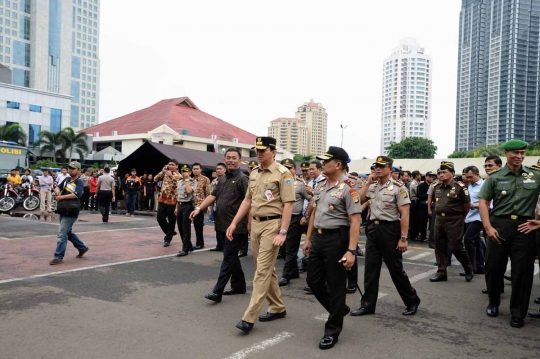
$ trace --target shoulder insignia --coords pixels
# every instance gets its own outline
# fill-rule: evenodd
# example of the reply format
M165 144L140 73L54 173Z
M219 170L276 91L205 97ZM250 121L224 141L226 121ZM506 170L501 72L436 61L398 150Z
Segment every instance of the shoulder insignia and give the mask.
M343 181L350 187L353 188L355 187L355 183L350 179L347 179Z
M400 189L400 193L402 197L403 198L407 198L408 196L408 192L406 188L405 187L401 187Z
M283 174L284 173L288 172L288 169L284 166L280 164L280 165L277 166L278 171Z
M257 166L256 166L252 168L252 173L254 170L258 170L259 168L258 164Z
M252 178L256 177L256 176L258 173L259 168L257 167L255 168L254 168L250 174L250 177L254 177Z
M497 169L495 170L490 171L486 174L491 175L492 175L500 171L502 169Z
M463 182L459 181L458 184L459 186L463 188L464 186L465 188L465 184Z
M393 180L393 182L399 187L401 187L405 184L400 180Z

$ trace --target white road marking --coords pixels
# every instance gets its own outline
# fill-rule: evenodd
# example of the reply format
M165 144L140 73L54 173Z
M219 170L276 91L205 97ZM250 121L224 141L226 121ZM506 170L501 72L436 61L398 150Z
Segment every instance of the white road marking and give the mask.
M378 299L380 299L388 295L388 294L380 292L378 294Z
M407 250L403 255L403 256L407 256L411 254L417 252L414 250Z
M534 266L535 266L534 275L536 275L540 272L540 268L538 263L535 263Z
M246 358L248 355L260 352L270 347L274 346L283 341L295 335L289 332L284 331L271 338L255 344L249 347L240 350L230 356L229 356L224 359L239 359Z
M433 253L430 252L423 252L425 253L421 253L413 257L407 259L410 260L417 260L430 255Z
M436 262L436 257L431 257L427 259L424 261L432 263Z
M159 256L130 260L112 263L91 266L71 269L62 271L52 272L36 275L26 277L14 278L10 279L0 280L0 284L8 283L18 281L28 280L45 277L63 274L68 273L72 273L81 271L94 269L113 266L146 261L171 257L177 256L176 252L175 254L171 254ZM205 252L210 250L210 248L198 250L193 253Z
M101 233L114 231L115 232L120 231L135 230L148 229L161 228L158 226L151 226L153 227L132 228L117 229L101 230L99 232L93 231L80 232L76 231L77 235L89 233ZM52 235L32 236L30 239L38 238L57 237L57 233ZM0 237L0 239L9 241L13 240L28 239L30 237L10 238Z
M436 273L438 269L439 268L435 268L433 269L419 274L414 276L409 279L411 284L412 284L429 276Z

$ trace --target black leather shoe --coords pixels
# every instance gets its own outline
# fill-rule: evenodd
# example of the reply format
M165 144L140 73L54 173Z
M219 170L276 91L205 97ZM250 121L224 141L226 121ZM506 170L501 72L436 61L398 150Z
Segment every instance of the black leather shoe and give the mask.
M447 277L433 276L435 277L430 278L430 282L438 282L447 281Z
M284 318L287 315L286 310L282 311L284 312L278 313L272 313L266 312L268 313L259 316L259 321L263 322L267 322L272 321L276 319Z
M193 247L189 249L188 248L187 252L194 252L194 248Z
M407 316L411 315L415 315L420 304L420 300L419 302L413 305L407 306L405 310L402 314Z
M210 251L221 251L222 253L223 249L222 248L214 247L216 248L211 248ZM197 247L196 249L198 249Z
M196 250L203 249L204 247L204 245L197 245L193 248Z
M488 305L486 309L486 314L490 317L497 317L499 314L499 308L496 306Z
M290 283L289 279L281 277L278 283L278 284L281 288L281 286L286 286Z
M506 275L504 275L504 279L510 281L511 281L511 277Z
M185 251L184 250L180 251L177 255L177 257L181 257L186 256L189 254L189 251Z
M247 334L248 333L253 329L254 323L250 323L243 320L241 320L241 321L237 323L236 327L241 330L245 333Z
M247 256L247 252L239 252L238 256L239 258Z
M536 310L538 311L532 311L528 312L529 317L531 317L536 319L540 319L540 310Z
M484 294L488 294L488 290L486 289L482 289L482 293Z
M540 295L539 297L535 298L534 303L539 304L540 304Z
M338 342L338 338L335 338L331 336L325 336L320 340L319 347L320 349L324 350L333 348L334 344L335 344Z
M511 326L515 328L520 328L524 326L524 321L522 318L518 317L516 317L512 316L510 323Z
M170 246L170 242L166 241L164 243L164 247L169 247Z
M356 287L354 286L348 286L346 289L346 293L349 294L355 293L356 291Z
M228 295L245 294L246 292L245 288L243 291L232 288L228 290L225 290L223 293L223 295Z
M470 273L466 273L465 278L467 283L468 282L472 281L472 280L474 276L472 272Z
M213 292L211 292L205 295L206 300L207 299L216 302L221 302L222 298L217 294Z
M358 309L352 310L350 313L351 316L359 316L370 315L375 313L375 311L365 307L361 307Z
M313 294L313 293L310 287L308 286L307 286L302 289L308 294Z

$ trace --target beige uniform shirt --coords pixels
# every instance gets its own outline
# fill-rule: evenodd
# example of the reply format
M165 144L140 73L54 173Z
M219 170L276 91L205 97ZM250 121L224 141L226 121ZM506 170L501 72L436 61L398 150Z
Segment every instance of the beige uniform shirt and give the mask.
M361 206L359 198L359 194L356 188L356 183L349 179L344 174L339 180L334 183L328 183L328 179L322 182L315 191L314 196L315 217L314 224L314 228L329 229L334 229L343 226L350 226L349 217L351 214L361 213Z
M294 215L303 214L304 205L304 201L307 200L311 199L312 196L307 193L305 184L300 180L296 179L295 181L294 179L295 200L292 214Z
M278 216L283 214L283 203L295 201L294 178L288 169L275 161L267 168L263 169L259 166L250 173L249 186L245 197L252 200L251 215L257 217Z
M368 190L367 197L370 204L371 220L396 221L400 220L399 206L400 207L411 203L407 189L401 181L397 181L390 179L386 184L380 185L378 181L370 185Z
M194 198L194 194L196 190L197 183L191 178L190 177L187 181L189 182L193 191L192 193L187 193L187 191L185 183L183 179L179 180L178 179L177 188L178 198L178 202L189 202L193 200Z

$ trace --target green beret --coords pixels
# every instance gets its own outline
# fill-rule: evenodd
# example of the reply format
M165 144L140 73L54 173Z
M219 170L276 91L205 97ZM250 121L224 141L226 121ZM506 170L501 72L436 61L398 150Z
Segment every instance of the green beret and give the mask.
M527 148L528 144L527 142L520 140L516 139L512 139L503 144L502 147L503 150L508 151L523 150Z

